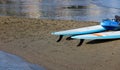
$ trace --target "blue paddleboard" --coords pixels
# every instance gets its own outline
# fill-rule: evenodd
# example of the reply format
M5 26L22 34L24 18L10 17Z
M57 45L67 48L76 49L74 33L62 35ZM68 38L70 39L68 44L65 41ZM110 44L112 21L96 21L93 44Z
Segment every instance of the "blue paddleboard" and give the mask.
M96 26L92 26L80 28L68 30L61 31L55 32L50 33L53 35L59 35L68 36L77 35L86 34L98 32L105 31L106 29L100 25L94 25Z
M81 35L73 36L70 38L79 39L91 39L89 40L98 39L115 39L120 38L120 31L114 31L110 32L105 32L97 33L89 34Z

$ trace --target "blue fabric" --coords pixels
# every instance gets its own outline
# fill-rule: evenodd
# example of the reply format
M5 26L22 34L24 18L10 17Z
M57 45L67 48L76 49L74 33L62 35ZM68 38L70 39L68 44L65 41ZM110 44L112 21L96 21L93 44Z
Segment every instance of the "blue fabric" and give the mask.
M113 30L120 27L119 22L117 22L113 20L107 19L108 20L103 20L100 24L105 28L108 30Z

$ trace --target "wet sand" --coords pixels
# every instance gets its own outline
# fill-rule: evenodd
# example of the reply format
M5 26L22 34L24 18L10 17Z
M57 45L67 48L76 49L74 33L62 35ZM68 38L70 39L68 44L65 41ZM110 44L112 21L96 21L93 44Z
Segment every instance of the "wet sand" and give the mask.
M119 70L120 68L120 40L86 40L84 44L80 47L76 47L77 43L78 45L79 40L75 40L67 41L66 42L65 37L61 42L57 43L56 44L56 40L59 38L56 36L51 35L51 32L69 29L82 27L100 24L96 22L83 22L72 21L52 20L46 20L25 18L11 17L0 17L0 50L5 51L10 53L15 54L23 58L32 63L37 64L44 67L47 70Z

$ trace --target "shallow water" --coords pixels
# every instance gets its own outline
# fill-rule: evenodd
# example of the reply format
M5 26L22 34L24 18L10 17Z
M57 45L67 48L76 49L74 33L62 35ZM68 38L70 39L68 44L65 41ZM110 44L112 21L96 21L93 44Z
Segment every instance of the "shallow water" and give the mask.
M114 18L114 15L120 15L119 12L120 14L120 8L119 3L120 5L120 0L3 0L3 1L1 0L0 3L0 11L1 9L0 14L2 16L16 16L34 18L52 19L54 19L68 20L87 21L101 21L102 19L109 18Z
M45 70L45 69L35 64L32 64L27 62L23 59L15 55L11 54L1 51L0 52L0 70Z

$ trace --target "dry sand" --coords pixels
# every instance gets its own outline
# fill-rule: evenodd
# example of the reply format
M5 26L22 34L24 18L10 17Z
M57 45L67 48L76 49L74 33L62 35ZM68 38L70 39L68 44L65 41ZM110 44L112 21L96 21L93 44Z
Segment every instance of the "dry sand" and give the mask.
M66 41L65 38L59 43L56 43L56 41L58 37L56 36L51 35L51 32L69 29L82 27L87 26L96 25L100 23L94 22L85 22L69 21L51 20L31 19L26 18L8 17L0 17L0 50L5 51L10 53L15 54L24 58L28 61L32 63L34 63L44 67L47 70L120 70L120 40L96 40L92 41L90 40L86 40L84 44L80 47L76 47L77 43L78 45L79 40Z

